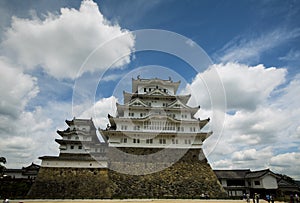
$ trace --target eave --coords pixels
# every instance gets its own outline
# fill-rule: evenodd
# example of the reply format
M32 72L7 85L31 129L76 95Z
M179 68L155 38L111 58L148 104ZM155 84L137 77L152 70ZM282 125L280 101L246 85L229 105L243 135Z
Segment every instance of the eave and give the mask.
M183 132L166 132L162 131L160 132L154 131L156 132L147 131L128 131L110 130L101 130L101 134L102 134L107 137L118 136L126 136L131 137L132 134L132 137L138 133L136 132L138 132L141 137L146 136L156 137L159 136L181 137L200 137L201 141L204 142L204 140L208 138L211 134L212 136L212 132L197 132L199 133L193 132L189 133Z
M190 98L191 96L190 94L186 95L153 95L145 94L131 93L124 91L123 92L124 104L130 103L133 99L137 98L146 99L161 98L170 100L174 100L178 99L179 100L183 103L186 104Z

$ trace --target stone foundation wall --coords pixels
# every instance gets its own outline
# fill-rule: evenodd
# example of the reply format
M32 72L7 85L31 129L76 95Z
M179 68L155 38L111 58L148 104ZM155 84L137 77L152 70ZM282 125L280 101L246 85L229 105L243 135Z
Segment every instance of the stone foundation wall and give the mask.
M225 197L226 195L222 187L217 180L210 166L205 163L196 163L192 164L182 163L176 163L174 165L159 172L140 176L123 174L113 171L109 171L109 177L113 184L111 190L114 198L200 198L202 193L207 193L210 197L217 198Z
M28 195L29 198L113 198L199 198L202 194L207 193L210 197L215 198L225 197L226 193L218 181L216 176L207 161L201 149L192 149L185 151L174 149L170 151L171 156L171 162L168 154L155 154L163 150L159 149L128 148L118 149L111 148L108 153L109 165L109 169L66 168L53 168L41 167L37 178ZM145 154L150 155L157 155L155 156L140 156ZM172 159L176 158L176 164Z
M28 194L28 198L36 198L47 199L45 198L61 199L68 198L66 199L81 198L110 198L111 196L109 179L108 178L108 169L104 169L70 168L51 168L41 167L35 182L32 187Z
M110 169L115 169L109 171L109 178L112 183L111 190L113 198L200 198L202 194L207 193L210 197L217 198L225 197L226 195L224 190L206 159L201 149L189 149L181 158L179 157L177 162L175 163L170 162L166 157L159 157L159 162L155 163L152 158L147 157L138 161L139 156L134 158L122 157L120 153L116 156L116 150L117 150L136 155L149 154L158 152L160 150L154 149L145 149L141 148L133 149L119 148L110 152ZM179 149L174 149L170 151L174 155L182 155L182 151ZM155 172L156 173L147 173L157 169L162 169ZM133 174L139 174L142 170L145 174L135 175ZM122 159L126 161L121 161Z

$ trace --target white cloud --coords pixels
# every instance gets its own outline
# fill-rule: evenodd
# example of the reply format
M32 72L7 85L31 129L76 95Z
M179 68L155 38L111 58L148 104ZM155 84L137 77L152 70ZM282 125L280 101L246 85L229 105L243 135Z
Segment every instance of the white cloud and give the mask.
M83 73L87 71L103 70L109 67L119 67L129 62L131 57L128 55L134 48L134 38L127 30L121 29L119 25L115 24L113 25L103 17L98 8L97 4L90 0L83 0L79 10L74 9L62 8L60 15L48 14L44 20L35 18L30 20L13 17L11 26L5 34L5 38L1 45L2 51L10 57L16 58L17 62L30 70L41 65L49 75L59 78L75 78ZM88 56L100 45L102 46L92 56ZM83 68L80 70L81 65L88 59Z
M290 50L285 56L279 58L280 60L287 61L296 61L300 60L300 51L298 50L292 50L294 49Z
M54 137L50 135L56 133L52 127L52 120L43 114L43 110L40 108L38 108L31 112L23 111L17 118L13 118L7 117L0 115L2 121L0 126L6 128L6 132L1 129L0 134L1 141L0 144L0 154L7 158L7 167L20 167L20 164L24 166L36 160L40 156L44 154L44 153L53 154L53 149L51 148L54 143L53 142Z
M300 140L299 141L300 111L299 97L300 87L300 77L296 75L290 83L285 84L286 70L281 68L267 68L262 65L250 66L234 63L213 65L213 68L217 70L225 89L228 108L225 117L223 135L213 135L204 142L204 151L208 154L208 159L214 168L249 168L253 170L257 169L268 168L279 171L273 164L271 158L278 154L288 151L298 153ZM210 104L209 92L206 92L205 80L212 84L211 77L212 71L209 69L204 72L197 75L191 84L187 86L184 92L191 92L194 101L199 101L202 108L196 115L201 115L204 110L204 115L212 118L211 122L217 122L211 117L212 111ZM300 174L293 171L293 162L290 160L286 162L285 174L299 178Z
M219 52L222 57L219 58L221 62L245 62L251 60L257 61L259 59L260 55L267 51L284 43L299 36L300 36L300 29L298 28L293 29L295 30L279 29L275 30L260 36L256 38L248 39L241 38L236 38L231 41L224 46Z
M96 126L97 127L103 128L104 130L108 123L109 124L108 118L108 114L115 116L116 112L116 104L117 100L114 96L110 96L112 97L106 98L100 99L100 100L96 102L93 106L89 107L85 108L87 107L82 108L85 110L80 114L79 118L93 118L94 123Z
M57 155L59 151L58 146L53 139L60 137L54 132L58 129L65 129L64 120L72 117L72 103L63 100L66 98L60 98L58 102L56 97L43 98L47 95L49 88L42 83L51 82L51 91L59 91L60 96L65 89L52 90L52 88L62 87L56 83L66 81L71 85L73 81L59 79L66 78L74 79L88 71L92 72L97 71L97 75L106 68L113 68L120 67L130 61L130 53L134 48L134 38L129 31L122 29L119 25L110 23L101 14L96 3L90 0L83 0L79 10L63 8L59 14L49 14L40 19L36 15L30 19L24 19L13 17L11 26L7 28L0 46L0 69L1 73L0 77L2 86L0 93L0 154L7 158L7 167L18 167L25 166L39 157L45 155ZM108 98L97 102L94 109L89 106L81 105L82 116L94 116L97 124L103 128L108 123L106 119L109 107L107 102L115 98ZM47 73L46 81L38 81L39 73L35 68L42 68L43 73ZM42 101L42 106L30 106L37 101ZM88 55L100 45L100 47L92 56ZM80 71L82 64L89 56L88 60ZM90 81L84 87L89 87ZM38 94L41 89L45 91ZM34 73L36 77L29 75ZM37 84L43 84L40 88Z
M275 156L270 159L270 165L279 173L285 174L287 173L291 176L298 180L300 179L299 169L300 167L300 153L298 152L293 152L289 153L285 153L281 154Z
M234 152L230 158L218 160L212 163L213 168L221 168L219 169L229 168L234 169L249 168L252 170L257 170L266 168L270 167L269 162L273 155L272 148L273 147L269 147L258 150L253 148L251 148Z
M25 74L17 67L13 65L6 58L2 57L0 59L0 79L2 86L0 90L0 114L14 117L14 118L18 117L30 99L36 96L39 91L37 84L37 78L31 76L27 74Z
M228 63L226 64L217 64L204 72L198 74L190 85L188 85L184 92L191 92L193 97L190 101L201 101L201 106L207 109L210 108L211 103L210 92L208 91L215 91L216 87L212 86L207 89L206 84L214 84L215 77L212 75L217 73L211 69L216 70L224 86L226 95L227 109L229 110L233 109L236 110L240 109L251 110L255 109L259 105L266 101L272 91L279 85L285 81L286 70L272 67L271 68L267 68L262 65L251 66L235 63Z

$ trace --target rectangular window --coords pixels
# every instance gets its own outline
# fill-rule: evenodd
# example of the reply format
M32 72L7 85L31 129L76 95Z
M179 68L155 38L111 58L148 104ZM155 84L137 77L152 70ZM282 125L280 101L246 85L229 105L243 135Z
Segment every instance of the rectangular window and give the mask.
M121 138L121 143L127 143L127 138Z
M82 146L80 145L79 144L78 149L82 149Z
M148 144L152 144L153 143L153 139L146 139L146 143Z
M159 139L159 143L162 144L166 144L166 139Z
M190 127L190 131L193 132L197 131L196 130L195 127Z
M74 149L74 146L72 145L71 144L70 149Z
M140 139L138 139L134 138L133 141L133 143L140 143Z
M260 181L254 181L255 186L256 185L260 185Z

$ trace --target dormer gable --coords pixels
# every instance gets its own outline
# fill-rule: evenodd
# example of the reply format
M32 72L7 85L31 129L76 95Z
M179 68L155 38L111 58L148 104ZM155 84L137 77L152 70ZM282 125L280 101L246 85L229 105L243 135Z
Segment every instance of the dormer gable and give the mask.
M143 102L143 101L138 98L136 98L132 100L128 105L129 106L138 106L147 107L148 105Z
M176 100L167 106L169 108L186 108L190 109L190 107L186 105L179 100L178 99Z
M169 95L165 92L164 92L160 89L155 89L152 91L147 93L147 95L156 95L157 96L158 95L163 96L167 96Z

